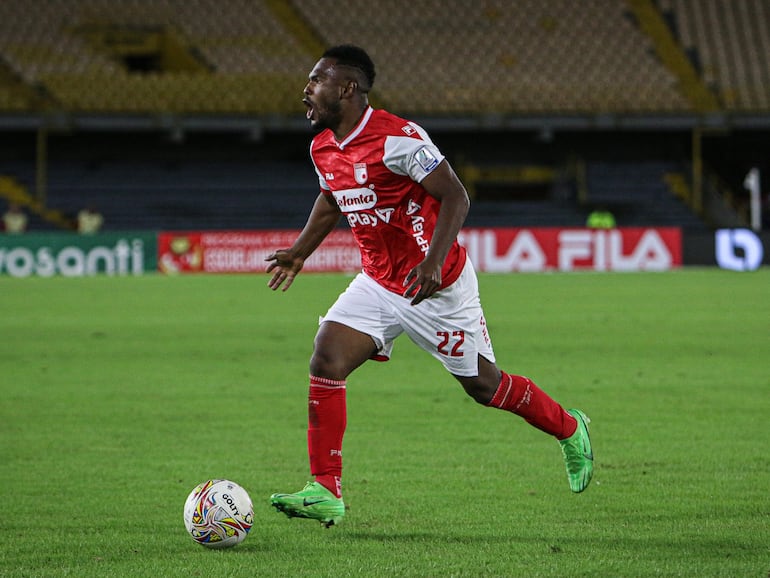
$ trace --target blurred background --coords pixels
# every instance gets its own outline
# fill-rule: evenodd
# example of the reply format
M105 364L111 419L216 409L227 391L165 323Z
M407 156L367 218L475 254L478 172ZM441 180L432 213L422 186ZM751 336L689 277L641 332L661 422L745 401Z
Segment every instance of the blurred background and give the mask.
M79 212L89 208L104 219L94 225L104 231L147 230L233 230L301 227L319 189L307 152L311 135L300 98L309 72L325 47L350 41L368 49L378 69L372 103L422 124L454 165L474 198L468 226L582 226L593 209L608 208L620 226L676 226L690 232L751 225L750 200L744 181L751 168L767 176L770 157L770 0L311 0L5 0L0 3L0 213L13 206L28 214L28 231L75 230ZM761 195L761 226L768 227L768 196Z

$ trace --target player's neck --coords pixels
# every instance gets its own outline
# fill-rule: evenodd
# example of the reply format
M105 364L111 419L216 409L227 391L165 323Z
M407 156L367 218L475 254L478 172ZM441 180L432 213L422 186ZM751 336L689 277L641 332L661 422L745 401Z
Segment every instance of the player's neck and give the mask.
M359 124L361 121L368 108L368 101L363 101L361 105L350 109L349 113L345 115L343 119L338 126L333 132L336 140L339 142L343 141Z

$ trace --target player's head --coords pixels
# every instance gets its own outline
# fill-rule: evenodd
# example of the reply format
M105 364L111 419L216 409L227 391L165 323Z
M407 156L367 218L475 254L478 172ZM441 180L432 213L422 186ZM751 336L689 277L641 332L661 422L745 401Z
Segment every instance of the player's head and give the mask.
M366 51L356 45L345 44L330 48L323 53L322 58L334 59L336 66L342 66L352 68L358 77L357 81L359 90L364 93L368 93L373 86L376 74L374 64Z
M339 45L326 50L309 75L309 81L304 90L305 97L303 101L308 108L307 117L314 129L320 131L326 128L336 131L351 116L357 119L368 104L367 94L372 87L375 76L374 64L366 52L357 46L349 45Z

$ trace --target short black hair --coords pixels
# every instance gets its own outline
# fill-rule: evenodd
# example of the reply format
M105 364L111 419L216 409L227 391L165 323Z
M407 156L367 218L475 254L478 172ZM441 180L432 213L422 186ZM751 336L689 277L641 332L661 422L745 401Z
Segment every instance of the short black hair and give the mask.
M363 92L367 92L372 88L376 74L374 64L372 60L364 49L351 44L344 44L328 48L321 57L326 58L334 58L338 64L355 68L361 71L367 80L368 86L364 87L360 87Z

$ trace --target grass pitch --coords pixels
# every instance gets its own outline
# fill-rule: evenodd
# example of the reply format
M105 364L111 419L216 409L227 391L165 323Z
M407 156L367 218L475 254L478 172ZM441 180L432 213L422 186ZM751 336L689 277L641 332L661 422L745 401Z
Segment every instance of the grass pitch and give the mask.
M698 269L654 274L544 274L480 276L482 299L500 367L529 376L564 405L584 409L591 418L596 464L594 482L581 496L569 493L558 444L517 417L474 404L434 360L402 337L389 364L368 363L348 380L349 425L345 443L345 497L350 509L342 525L325 531L314 521L287 519L268 508L270 493L300 489L309 476L305 446L307 366L318 318L350 281L342 275L305 275L285 294L268 291L266 276L216 276L0 280L0 488L1 576L308 576L767 576L770 571L770 470L766 453L770 439L770 270L740 274ZM181 508L190 489L208 477L227 477L244 485L254 500L256 524L246 542L229 551L209 551L193 543L184 530Z

